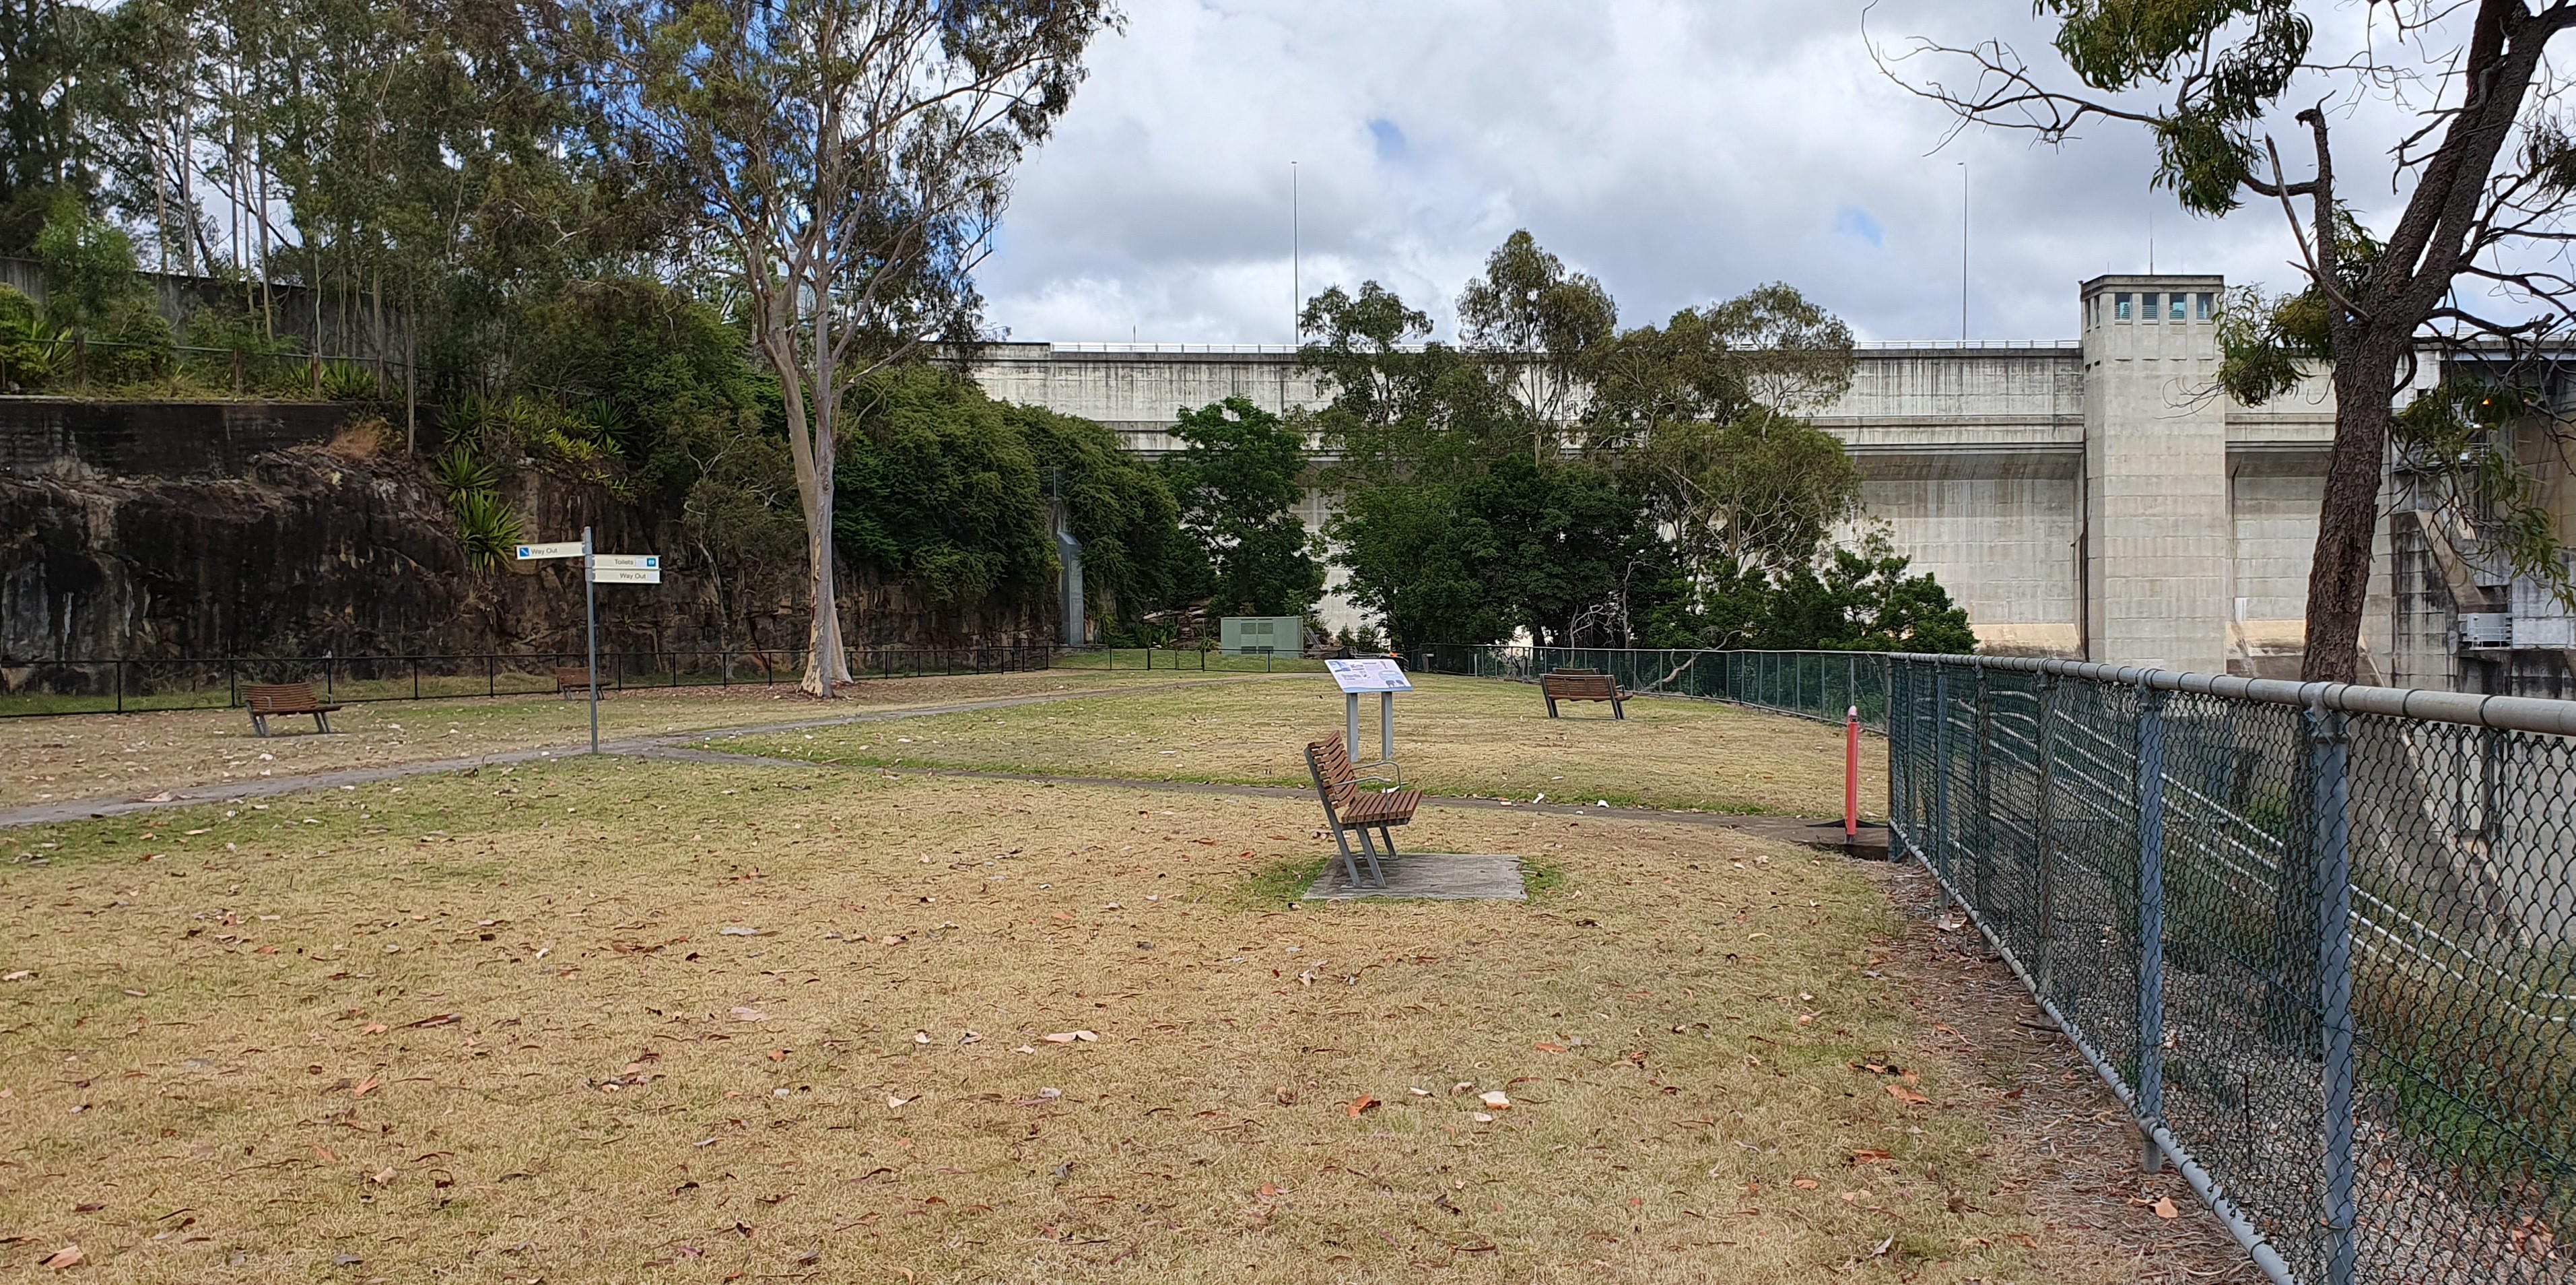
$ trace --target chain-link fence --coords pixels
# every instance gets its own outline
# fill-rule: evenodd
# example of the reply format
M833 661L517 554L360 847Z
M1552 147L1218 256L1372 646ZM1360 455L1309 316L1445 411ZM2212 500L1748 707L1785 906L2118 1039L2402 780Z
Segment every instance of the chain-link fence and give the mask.
M1715 699L1840 724L1856 706L1866 727L1885 727L1887 658L1884 654L1843 651L1733 651L1610 649L1477 645L1432 645L1421 648L1416 667L1427 672L1492 677L1535 683L1541 674L1561 670L1586 670L1610 674L1625 692Z
M2576 704L2185 675L2041 661L1899 656L1888 661L1891 809L1899 850L1925 861L2274 1280L2306 1283L2576 1281L2566 1236L2576 1215L2576 1065L2568 1035L2576 986Z

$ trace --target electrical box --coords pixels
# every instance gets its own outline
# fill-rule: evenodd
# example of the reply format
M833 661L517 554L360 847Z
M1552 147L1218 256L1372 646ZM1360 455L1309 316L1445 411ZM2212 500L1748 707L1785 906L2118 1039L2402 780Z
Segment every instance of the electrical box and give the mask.
M1228 654L1272 654L1290 656L1302 655L1304 645L1304 625L1301 617L1223 617L1220 623L1220 650Z

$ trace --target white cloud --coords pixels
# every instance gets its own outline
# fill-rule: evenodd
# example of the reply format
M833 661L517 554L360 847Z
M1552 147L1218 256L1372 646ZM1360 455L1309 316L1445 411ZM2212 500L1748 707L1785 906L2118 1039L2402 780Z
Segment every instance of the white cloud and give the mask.
M1973 169L1971 328L1977 338L2072 337L2076 283L2099 273L2144 270L2153 220L2157 267L2286 283L2293 250L2276 215L2193 220L2148 183L2152 151L2134 126L2104 125L2064 149L2033 148L2025 136L1973 130L1935 153L1950 118L1883 77L1871 62L1854 0L1711 4L1700 0L1368 2L1352 0L1130 0L1128 30L1093 47L1091 75L1056 135L1024 170L1000 249L981 275L991 321L1020 339L1287 342L1291 323L1289 165L1297 161L1304 293L1375 278L1446 322L1449 298L1515 227L1607 284L1631 325L1780 279L1803 288L1874 338L1953 337L1959 330L1960 163ZM2005 33L2027 51L2047 52L2025 0L1887 0L1869 15L1870 34L1884 49L1917 32L1958 39Z

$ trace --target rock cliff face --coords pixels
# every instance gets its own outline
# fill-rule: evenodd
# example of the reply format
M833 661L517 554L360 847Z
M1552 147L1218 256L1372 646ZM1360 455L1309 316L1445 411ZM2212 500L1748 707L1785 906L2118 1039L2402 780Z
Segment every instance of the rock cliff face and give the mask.
M37 398L0 400L0 572L0 660L521 652L579 648L584 613L577 569L560 561L469 570L441 491L417 461L330 439L339 415L158 415L149 431L63 431L59 402L40 407L55 427L28 428ZM603 551L663 553L668 568L660 586L600 586L602 647L632 652L801 648L805 632L801 566L751 568L724 582L684 541L679 523L590 486L531 467L511 476L503 492L531 540L572 539L589 523ZM1048 601L983 612L925 613L864 573L842 577L846 635L854 647L989 645L1050 642ZM224 416L265 425L256 431L225 431Z

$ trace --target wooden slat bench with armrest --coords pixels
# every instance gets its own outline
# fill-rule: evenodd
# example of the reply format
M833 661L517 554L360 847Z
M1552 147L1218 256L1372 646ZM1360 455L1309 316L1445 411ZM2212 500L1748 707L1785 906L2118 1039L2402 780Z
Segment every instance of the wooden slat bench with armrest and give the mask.
M556 666L554 672L558 695L562 697L587 696L591 685L591 672L587 667L573 666Z
M1594 671L1557 671L1541 675L1540 686L1550 719L1558 717L1557 702L1561 700L1607 701L1612 705L1615 719L1624 720L1623 700L1626 693L1621 692L1610 675Z
M314 718L318 733L330 733L327 715L342 708L337 704L326 704L317 696L311 682L282 684L248 684L242 688L243 703L251 718L256 736L263 738L270 736L267 721L272 716L310 715Z
M1362 788L1365 781L1390 781L1386 777L1359 774L1351 762L1342 736L1338 733L1305 747L1305 758L1348 877L1353 886L1362 882L1349 836L1355 834L1369 866L1371 880L1378 888L1387 886L1378 851L1368 832L1375 830L1389 858L1398 855L1389 832L1392 827L1408 824L1420 801L1421 791L1414 789L1373 790ZM1389 782L1400 786L1400 778Z

